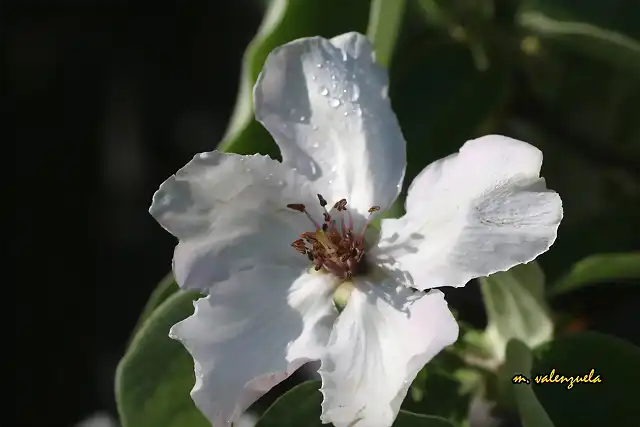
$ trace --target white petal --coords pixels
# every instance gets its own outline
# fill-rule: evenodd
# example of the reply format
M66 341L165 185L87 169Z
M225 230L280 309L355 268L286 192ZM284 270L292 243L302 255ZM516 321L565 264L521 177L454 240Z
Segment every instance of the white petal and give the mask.
M345 309L341 314L332 332L320 370L323 383L322 390L324 396L322 422L331 422L337 427L387 427L392 425L410 385L421 368L445 347L455 342L458 335L458 326L441 292L434 290L426 294L415 292L403 286L393 287L359 281L353 291Z
M332 276L321 273L298 272L281 267L266 266L240 272L214 288L208 296L195 302L195 314L171 328L170 336L182 342L194 358L196 382L191 394L196 405L215 426L222 426L237 419L249 406L270 389L286 378L307 361L320 358L337 314L331 298L334 284Z
M288 203L304 203L318 220L322 218L317 198L307 179L279 162L264 156L242 156L217 152L199 154L183 168L162 184L154 196L150 212L166 229L181 240L174 253L174 273L179 286L188 289L208 290L215 282L224 280L237 271L261 264L289 265L301 268L309 263L289 245L302 233L315 228L305 215L287 208Z
M387 96L388 78L386 73L375 61L371 45L364 36L356 33L348 33L330 40L318 37L300 39L277 48L269 56L255 86L254 95L256 117L272 135L281 149L283 161L297 168L299 172L316 181L318 190L331 203L346 198L353 209L366 216L369 207L376 205L387 208L398 195L404 175L406 161L405 142Z
M555 241L558 227L563 215L561 199L557 193L546 188L544 179L539 178L542 154L538 149L526 143L498 135L492 135L469 141L457 153L435 162L425 168L410 186L406 203L406 215L399 219L383 220L379 246L370 252L371 257L390 270L401 273L412 286L420 290L443 286L463 286L471 279L507 270L517 264L529 262L548 249Z

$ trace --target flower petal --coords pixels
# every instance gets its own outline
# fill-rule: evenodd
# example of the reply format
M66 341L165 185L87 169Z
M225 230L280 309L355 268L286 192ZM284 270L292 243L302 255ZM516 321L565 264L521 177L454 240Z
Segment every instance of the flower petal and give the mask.
M240 272L212 289L210 295L195 302L195 311L192 316L173 326L170 336L181 341L194 358L196 382L191 394L196 405L215 426L222 426L237 419L251 404L307 361L320 358L337 314L331 298L334 286L333 277L327 274L299 272L281 267L266 266Z
M265 156L243 156L214 152L198 155L176 174L163 183L154 195L150 212L162 226L180 239L174 254L174 274L179 285L184 288L207 291L214 283L226 279L234 272L261 264L284 265L302 268L309 262L291 247L291 242L298 238L299 233L315 228L304 214L287 208L289 203L304 203L317 220L322 218L320 207L311 185L306 178L295 173L291 168Z
M529 262L548 249L555 241L558 227L563 215L561 199L557 193L546 188L544 179L539 177L543 154L538 149L524 142L498 135L491 135L469 141L456 153L429 165L412 181L406 202L406 215L399 219L383 220L378 246L369 254L390 271L401 272L412 287L422 290L442 286L463 286L471 279L507 270L517 264Z
M317 187L330 203L346 198L353 209L366 217L369 206L377 205L385 209L394 201L400 191L406 164L405 142L387 96L388 78L386 72L376 64L371 45L364 36L356 33L348 33L329 40L319 37L303 38L277 48L268 57L254 89L255 116L272 135L281 149L283 162L289 164L312 180L317 181Z
M331 422L337 427L391 427L411 383L421 368L445 347L455 342L458 335L458 325L450 311L442 293L436 290L427 293L415 292L403 286L390 286L359 281L352 293L332 332L320 370L323 383L321 390L324 396L322 422Z

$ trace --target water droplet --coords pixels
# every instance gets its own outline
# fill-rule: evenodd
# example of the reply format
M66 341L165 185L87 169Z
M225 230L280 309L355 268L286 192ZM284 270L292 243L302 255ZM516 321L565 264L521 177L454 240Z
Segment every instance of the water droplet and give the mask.
M337 108L341 103L341 102L339 99L335 98L331 98L329 101L329 105L333 108Z
M328 184L332 184L333 182L333 180L328 180Z
M328 89L325 87L321 87L320 90L320 94L324 96L327 96L329 93Z
M315 75L312 75L311 77L314 82L316 79L317 79Z
M314 142L312 146L313 148L317 148L319 147L319 143L318 142Z
M311 170L311 174L314 175L316 174L317 170L316 164L312 162L313 163L310 163Z
M351 100L353 102L357 101L359 99L360 91L359 86L354 85L352 89L352 93Z
M347 93L347 89L345 89L347 88L343 89L343 93L346 94Z
M336 80L336 77L333 73L331 76L331 80L335 80L334 81Z
M265 179L268 180L270 180L273 176L272 172L271 174L270 172Z
M205 160L203 159L207 159L209 157L209 153L208 152L204 152L199 154L199 158Z
M330 170L332 171L330 172L335 172L337 169L337 165L333 165Z
M279 182L278 180L278 185L280 186L284 186L284 181L280 180Z
M345 117L348 116L348 112L346 110L343 114Z
M306 118L305 116L301 116L300 119L301 122L304 122Z
M317 63L316 66L318 68L322 68L322 63Z

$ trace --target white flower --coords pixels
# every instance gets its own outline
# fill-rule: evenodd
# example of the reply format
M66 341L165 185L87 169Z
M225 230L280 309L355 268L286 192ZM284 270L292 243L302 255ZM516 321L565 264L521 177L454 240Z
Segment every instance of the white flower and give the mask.
M216 427L235 420L250 404L309 360L321 360L322 421L340 427L386 427L392 424L409 387L419 370L442 349L457 339L458 327L441 292L431 288L445 286L463 286L469 280L533 260L553 244L562 215L561 200L539 177L542 153L526 143L496 135L469 141L455 154L429 165L410 185L404 218L383 220L380 235L365 238L363 231L372 215L389 207L400 191L406 164L405 143L387 96L387 75L375 62L371 46L361 34L348 33L329 40L317 37L300 39L272 51L256 84L254 95L256 117L274 137L281 150L283 163L261 156L244 156L217 152L201 153L159 187L149 212L180 241L174 253L173 272L182 289L196 289L209 294L195 303L195 314L171 328L171 336L182 341L195 360L196 383L192 391L193 401ZM355 287L344 311L339 316L331 299L336 286L347 280Z

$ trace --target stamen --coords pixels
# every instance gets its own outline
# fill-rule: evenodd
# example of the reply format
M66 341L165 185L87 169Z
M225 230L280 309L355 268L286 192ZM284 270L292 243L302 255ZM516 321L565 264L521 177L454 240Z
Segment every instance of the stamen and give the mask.
M347 207L347 199L341 199L332 206L337 213L327 211L328 202L321 194L317 194L318 200L323 210L323 220L321 225L311 217L304 204L295 203L287 205L288 208L304 213L310 219L314 226L314 230L303 233L291 245L296 251L306 256L308 260L314 264L314 268L317 272L322 269L344 280L348 280L357 274L361 274L366 267L363 259L365 254L364 241L364 232L372 219L373 213L378 211L381 207L373 206L368 210L369 215L359 234L355 234L353 217Z

